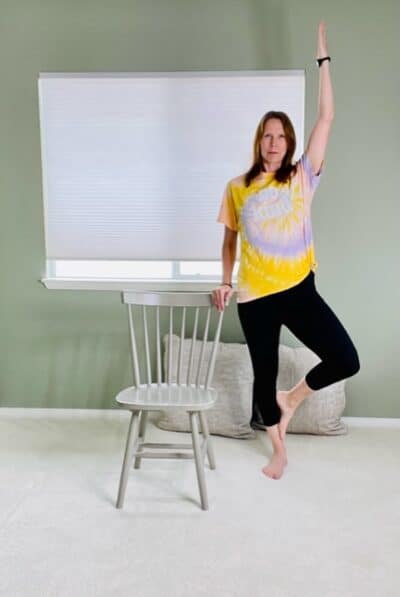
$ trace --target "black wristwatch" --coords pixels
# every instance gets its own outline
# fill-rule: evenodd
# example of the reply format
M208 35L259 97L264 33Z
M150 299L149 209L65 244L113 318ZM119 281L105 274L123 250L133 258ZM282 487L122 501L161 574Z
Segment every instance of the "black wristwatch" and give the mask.
M318 66L319 68L323 62L323 61L328 60L329 60L330 63L331 61L331 57L329 56L327 56L322 58L318 58L317 57L316 62Z

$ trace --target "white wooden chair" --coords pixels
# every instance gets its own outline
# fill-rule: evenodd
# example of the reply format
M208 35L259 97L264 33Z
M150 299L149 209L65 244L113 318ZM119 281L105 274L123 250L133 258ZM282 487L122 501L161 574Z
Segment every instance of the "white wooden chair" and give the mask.
M127 292L122 292L122 302L127 305L131 345L131 353L135 384L119 392L115 399L119 405L131 411L131 416L119 486L116 508L122 508L124 500L129 471L134 458L134 468L139 469L143 458L195 458L197 477L202 509L207 511L208 505L204 466L205 453L207 453L210 469L216 469L215 459L205 411L212 408L217 398L217 392L211 385L224 311L219 312L213 304L211 292L167 292L161 291ZM192 444L179 444L144 442L148 411L165 411L172 408L187 411L190 422ZM169 316L168 361L163 381L162 366L160 324L160 311L165 314ZM181 317L179 345L179 355L177 361L176 382L172 382L172 340L175 314ZM197 370L193 369L200 310L206 315L201 348L197 361ZM216 313L217 317L212 348L208 358L204 359L206 345L212 310ZM190 354L186 371L182 371L183 341L185 337L185 327L189 327ZM147 383L140 383L140 356L145 359ZM155 350L156 372L157 381L153 382L152 376L151 357ZM155 336L152 343L149 331L152 314L155 318ZM207 367L204 385L200 385L200 375L203 365ZM192 326L188 320L194 311L194 322ZM194 370L196 374L195 383L190 383ZM202 435L199 436L198 416ZM163 451L153 452L154 447ZM142 342L138 342L141 331ZM143 325L138 326L140 319ZM138 348L144 345L144 350Z

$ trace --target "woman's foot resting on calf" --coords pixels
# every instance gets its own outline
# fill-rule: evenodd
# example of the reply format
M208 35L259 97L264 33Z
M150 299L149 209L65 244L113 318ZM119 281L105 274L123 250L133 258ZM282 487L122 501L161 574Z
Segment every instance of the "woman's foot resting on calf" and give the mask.
M281 410L281 418L278 425L279 429L280 438L284 440L286 432L289 422L300 403L314 391L307 384L303 377L293 389L289 391L277 391L277 402Z
M284 440L286 432L289 422L293 415L298 405L299 404L293 404L290 400L290 391L277 391L277 402L281 410L281 418L278 426L281 440Z

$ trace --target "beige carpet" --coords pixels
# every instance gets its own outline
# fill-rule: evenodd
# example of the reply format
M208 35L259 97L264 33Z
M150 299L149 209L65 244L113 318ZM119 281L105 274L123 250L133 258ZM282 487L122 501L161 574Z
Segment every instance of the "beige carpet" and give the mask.
M344 419L350 430L346 436L326 437L287 434L289 465L280 481L269 480L260 472L271 451L265 432L258 432L256 440L235 440L214 436L218 470L206 470L210 510L201 511L193 461L144 461L141 470L131 472L123 511L114 508L129 418L125 411L42 410L0 409L0 566L0 595L7 597L100 597L104 596L141 597L368 597L398 597L400 593L400 432L398 421L386 426L377 420ZM175 434L160 430L150 423L148 438L163 441L189 440L188 434Z

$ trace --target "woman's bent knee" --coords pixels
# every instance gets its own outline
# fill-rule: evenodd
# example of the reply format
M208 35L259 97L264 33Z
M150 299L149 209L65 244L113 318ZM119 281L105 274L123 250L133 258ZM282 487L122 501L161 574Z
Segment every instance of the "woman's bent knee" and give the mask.
M356 349L354 347L352 350L347 352L344 359L341 364L342 376L343 378L347 378L352 376L358 373L360 369L360 363L358 354Z

